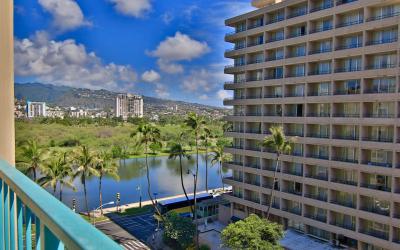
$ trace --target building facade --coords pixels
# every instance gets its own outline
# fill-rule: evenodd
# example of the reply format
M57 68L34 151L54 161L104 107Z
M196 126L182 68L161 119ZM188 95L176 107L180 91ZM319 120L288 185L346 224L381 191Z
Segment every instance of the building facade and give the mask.
M129 117L143 117L143 97L139 95L125 94L119 94L116 99L116 105L115 107L116 117L121 117L125 120Z
M232 124L232 130L225 134L233 139L233 145L225 150L233 155L233 161L224 165L233 170L233 177L224 179L225 184L233 185L233 193L224 196L231 201L231 215L242 218L253 212L264 217L268 207L271 188L275 189L272 201L271 219L318 238L355 249L400 249L400 143L399 48L400 0L286 0L278 2L270 0L254 0L253 5L258 9L226 20L226 25L235 29L232 33L226 35L225 40L234 45L233 49L227 50L224 56L234 60L234 64L225 68L225 73L233 75L233 81L225 83L224 88L234 92L234 98L223 101L225 105L233 106L234 114L225 118ZM270 133L269 127L281 124L287 136L296 138L292 153L281 157L277 185L273 185L273 179L276 155L268 149L260 147L261 140Z
M45 117L47 116L46 109L46 103L44 102L32 102L28 101L27 104L26 111L27 109L27 117L30 118L41 117Z

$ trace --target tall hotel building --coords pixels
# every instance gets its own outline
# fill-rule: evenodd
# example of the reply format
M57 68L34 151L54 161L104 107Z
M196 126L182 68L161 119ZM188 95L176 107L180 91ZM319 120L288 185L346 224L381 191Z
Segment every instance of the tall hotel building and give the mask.
M233 192L225 196L231 203L232 216L242 218L252 213L265 217L272 186L276 155L260 145L261 140L268 135L270 126L282 125L287 136L297 137L292 154L282 156L271 211L271 219L289 227L335 244L355 249L400 249L400 121L399 66L400 44L398 40L400 20L400 0L286 0L279 2L271 0L254 0L252 4L258 9L226 20L226 25L235 29L232 33L226 35L225 40L233 44L233 48L225 52L226 57L234 60L234 65L225 67L225 73L233 75L233 82L227 82L223 88L234 91L234 98L224 101L225 105L234 106L234 115L225 118L234 126L226 135L233 138L233 145L225 150L233 155L233 161L224 165L233 170L233 177L224 179L225 183L233 186Z
M143 117L143 97L139 95L125 94L118 94L116 98L115 112L116 116L117 117L121 117L125 120L129 117Z

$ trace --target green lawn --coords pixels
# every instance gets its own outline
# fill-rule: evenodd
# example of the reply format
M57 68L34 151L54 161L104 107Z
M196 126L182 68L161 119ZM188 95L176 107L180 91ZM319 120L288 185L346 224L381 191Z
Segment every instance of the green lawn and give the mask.
M124 211L125 212L119 213L119 214L123 216L130 215L137 215L152 212L153 210L153 209L152 205L146 205L141 207L129 208Z

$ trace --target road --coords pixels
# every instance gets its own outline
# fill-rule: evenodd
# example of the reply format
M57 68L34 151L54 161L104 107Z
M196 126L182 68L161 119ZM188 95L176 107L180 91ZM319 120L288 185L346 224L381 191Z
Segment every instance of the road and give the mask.
M96 223L96 228L97 228L110 237L119 244L125 249L130 250L150 250L150 248L128 232L112 221L105 221L107 222L102 222Z

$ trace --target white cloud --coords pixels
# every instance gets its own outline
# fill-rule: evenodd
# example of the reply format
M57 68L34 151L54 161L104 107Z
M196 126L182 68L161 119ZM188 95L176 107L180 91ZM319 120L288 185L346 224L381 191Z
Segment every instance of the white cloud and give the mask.
M164 86L164 85L160 83L155 83L156 87L155 91L158 97L162 98L166 98L170 96L170 94L167 90L166 86Z
M204 92L208 92L212 89L215 84L214 84L208 81L216 79L212 75L212 73L204 69L200 69L202 70L192 70L190 74L186 77L184 78L181 86L185 91L192 92L197 91L199 90Z
M153 70L148 70L143 73L141 77L143 81L150 82L155 82L160 80L161 78L160 74L157 72Z
M90 22L86 21L84 17L83 13L76 1L72 0L38 0L39 4L48 12L52 15L53 19L53 24L54 28L61 32L72 30L85 25L90 25Z
M198 98L201 100L205 100L209 99L208 95L204 94L202 96L201 94Z
M77 43L71 39L60 41L49 40L44 32L40 32L30 39L15 39L15 72L17 76L26 77L32 77L42 82L77 87L84 87L96 89L104 88L112 90L125 89L133 84L137 79L137 73L128 65L120 65L113 63L106 64L93 52L87 52L85 46Z
M149 53L152 55L166 60L173 61L187 60L189 61L193 59L201 56L206 53L210 50L206 42L200 42L193 39L186 35L176 31L175 37L168 37L158 45L157 49Z
M152 6L150 0L109 0L114 6L117 12L127 16L137 17L138 18L142 17L152 9Z
M187 35L183 34L177 31L174 37L167 37L164 41L160 42L160 43L154 51L148 52L149 55L159 58L157 62L161 70L168 73L179 73L183 72L183 66L173 62L186 61L190 61L193 59L200 57L210 51L210 49L206 42L200 42L191 38Z
M157 60L157 63L160 69L164 72L171 74L183 73L184 70L182 65L168 61L164 61L166 60L160 58L160 59Z
M216 96L217 96L218 99L223 100L226 98L232 97L232 93L229 92L229 91L221 89L221 90L218 91Z

